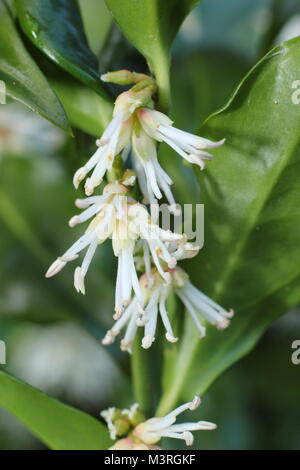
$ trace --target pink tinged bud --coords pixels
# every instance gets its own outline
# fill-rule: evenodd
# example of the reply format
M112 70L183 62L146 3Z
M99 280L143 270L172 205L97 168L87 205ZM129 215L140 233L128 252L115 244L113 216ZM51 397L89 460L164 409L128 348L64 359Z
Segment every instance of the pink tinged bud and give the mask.
M149 80L151 77L141 73L132 72L128 70L124 69L119 71L109 72L101 75L101 80L104 82L116 83L115 84L126 86L124 85L131 85L139 82L143 80Z
M153 129L157 129L160 125L171 126L174 122L170 119L164 114L158 111L153 110L146 108L142 108L138 110L137 111L137 115L142 125L144 124L145 125Z
M121 439L117 441L114 445L109 448L109 450L158 450L162 449L158 446L152 445L146 445L146 444L133 439L128 437L128 438Z
M114 445L109 448L109 450L133 450L134 443L132 438L125 438L118 440Z

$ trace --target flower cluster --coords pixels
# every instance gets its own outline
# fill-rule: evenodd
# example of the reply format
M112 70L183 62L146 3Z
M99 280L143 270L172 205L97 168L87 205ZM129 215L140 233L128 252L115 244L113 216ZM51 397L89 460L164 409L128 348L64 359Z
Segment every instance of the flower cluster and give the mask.
M178 339L174 334L169 318L166 306L167 299L172 292L176 294L182 302L191 316L199 333L200 338L204 337L206 333L206 329L201 320L201 319L213 325L220 330L226 328L229 324L229 320L233 315L233 310L226 311L219 305L196 288L190 281L188 276L183 269L178 266L168 270L169 279L167 283L163 280L155 268L152 271L150 279L146 274L142 275L139 281L142 295L142 311L137 309L138 299L135 295L121 317L117 320L112 329L108 331L102 343L106 345L112 343L123 328L127 326L125 335L121 343L121 349L131 352L131 345L134 339L138 326L144 327L144 336L142 340L142 347L148 349L152 344L155 339L155 332L159 315L166 330L166 339L171 342L176 342Z
M156 84L154 79L143 74L123 70L102 75L102 80L122 85L133 85L116 98L112 119L100 138L96 141L97 149L85 165L76 171L73 181L76 190L84 179L86 198L76 200L75 204L82 212L72 217L69 223L70 227L90 221L83 235L61 256L48 269L46 276L51 277L63 269L68 262L76 260L82 250L86 250L82 263L74 270L74 284L77 291L85 295L85 277L98 246L110 237L114 254L118 259L115 293L114 324L103 339L103 344L111 344L123 328L126 332L121 342L121 349L130 352L138 328L145 329L141 347L148 349L155 339L158 320L162 320L166 333L166 340L176 342L178 337L172 326L168 311L168 300L171 294L176 295L192 318L201 338L205 336L207 323L224 330L228 325L233 311L227 311L193 285L188 276L178 264L180 260L196 256L200 248L187 241L187 235L161 229L157 218L151 216L146 205L165 197L171 208L176 204L171 189L172 181L159 162L157 150L159 142L164 142L185 160L203 169L212 156L208 151L222 145L225 141L214 142L175 128L170 118L155 109ZM193 443L192 431L202 429L214 429L216 425L206 422L175 424L178 415L188 409L192 410L198 407L200 400L196 397L193 401L177 408L165 417L145 420L135 405L129 410L108 409L101 415L107 422L112 438L127 436L117 442L113 448L153 449L163 436L186 440L187 446ZM143 197L142 201L133 196L136 179ZM107 176L102 194L93 194ZM124 170L127 162L131 163L131 169Z
M112 168L116 156L121 154L125 161L131 152L133 167L137 174L140 187L145 198L145 202L155 203L157 199L161 199L164 194L171 205L176 203L170 189L172 180L162 168L157 157L157 142L164 142L174 149L180 156L190 163L198 165L202 170L205 166L205 161L211 159L212 155L205 150L221 146L225 141L215 142L196 136L175 128L172 121L164 114L154 109L153 95L156 90L156 85L154 80L142 74L136 74L125 71L104 74L101 80L122 84L130 84L135 81L139 82L129 90L120 94L116 100L112 120L97 143L98 148L85 165L77 170L74 176L74 185L77 189L80 182L86 178L85 186L85 191L88 196L93 194L94 190L102 181L106 172ZM86 177L91 172L90 177Z
M77 292L85 293L84 279L98 245L104 242L107 238L111 237L114 254L118 257L118 264L115 300L115 320L121 316L125 307L129 304L132 290L134 291L137 300L136 304L137 308L141 308L143 302L141 288L137 275L134 259L134 251L138 241L142 241L145 261L149 267L152 260L161 276L167 282L168 277L164 267L171 268L176 267L177 259L167 250L167 242L181 244L185 236L164 230L152 222L147 209L140 203L126 196L129 188L117 182L106 185L101 196L94 196L76 201L76 205L84 210L81 214L72 218L68 224L72 227L93 218L85 233L61 256L51 265L46 274L48 278L56 274L70 261L77 259L79 252L87 248L86 254L80 267L75 268L74 283Z
M194 439L192 431L203 430L215 430L217 426L213 423L205 421L182 423L176 424L177 417L182 413L188 410L192 411L197 409L201 402L200 398L196 396L192 401L184 404L175 409L164 417L156 417L146 420L142 413L138 411L138 404L134 404L129 410L122 410L115 408L110 408L101 412L102 417L106 422L112 439L115 440L119 437L120 439L109 449L116 450L150 450L161 449L157 445L163 437L184 440L188 446L193 444Z
M111 237L114 254L119 259L116 280L114 318L116 322L103 340L103 344L110 344L125 325L127 325L125 336L121 343L121 349L129 351L138 326L144 327L145 333L142 343L143 348L149 348L154 341L157 321L159 314L165 327L167 339L172 342L177 341L169 321L166 303L171 291L175 292L193 318L202 338L206 332L200 317L220 329L225 328L231 315L193 286L184 272L176 265L179 260L196 256L199 248L187 242L187 236L161 229L150 215L146 206L131 197L130 191L137 177L145 202L153 202L165 195L170 204L176 203L170 189L171 179L159 164L157 154L157 142L165 142L187 161L199 165L203 170L205 161L213 157L203 149L210 149L221 145L223 141L215 143L175 128L168 117L155 109L153 96L156 91L155 81L146 75L123 71L105 74L101 79L124 85L135 84L132 88L120 94L116 100L112 120L97 143L98 149L85 165L77 170L74 176L74 184L77 189L82 180L86 179L85 186L86 198L76 200L75 204L83 212L72 217L69 223L71 227L91 220L84 234L61 256L48 269L45 277L51 277L59 272L69 262L77 259L81 251L86 250L82 263L76 267L74 274L74 284L77 291L85 295L85 277L98 245ZM101 195L93 195L95 188L101 184L107 172L112 169L117 156L122 155L124 162L130 152L134 169L123 172L118 180L105 186ZM137 270L142 271L139 279Z

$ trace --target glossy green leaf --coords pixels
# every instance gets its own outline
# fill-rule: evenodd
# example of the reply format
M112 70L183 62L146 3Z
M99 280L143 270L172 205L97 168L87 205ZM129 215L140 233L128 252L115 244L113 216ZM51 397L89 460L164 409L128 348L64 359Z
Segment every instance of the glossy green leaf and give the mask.
M83 85L75 79L70 78L61 80L55 79L50 79L50 83L61 101L71 124L75 127L97 137L101 135L104 129L108 124L112 116L113 106L112 102L104 98L89 88Z
M199 134L215 139L226 137L226 144L215 152L215 158L199 176L203 203L205 204L205 243L201 254L192 264L192 278L200 288L223 306L235 309L235 316L230 327L221 333L210 327L204 340L200 342L188 322L182 341L177 350L168 354L165 378L165 384L170 392L166 392L160 407L160 412L164 412L173 406L180 396L203 392L220 373L251 349L266 328L275 318L300 301L299 277L300 273L300 188L298 178L300 163L300 117L297 90L292 86L300 75L299 51L300 38L296 38L274 49L255 66L241 83L233 97L223 109L210 117Z
M53 450L103 450L108 448L111 444L107 429L101 422L82 412L58 401L30 386L5 373L0 371L0 405L22 421L31 432Z
M33 111L41 115L56 125L70 132L70 130L64 110L56 96L50 87L46 79L25 48L9 14L5 8L1 0L0 3L0 78L5 84L7 96L12 98L22 103L27 106Z
M47 55L52 60L62 68L93 89L102 96L107 97L107 93L99 78L97 57L90 50L84 30L79 8L77 2L73 0L16 0L18 16L21 26L25 33L35 45Z
M168 105L170 90L169 78L170 50L174 39L184 19L191 10L198 2L198 0L170 0L166 1L156 0L105 0L108 6L124 34L145 57L151 70L155 76L159 87L160 105L165 109Z
M175 58L173 66L176 71L172 77L172 118L176 127L196 132L200 123L209 115L220 107L232 94L238 84L249 68L235 55L228 53L211 52L206 53L200 50L195 50L188 54L183 54ZM196 174L191 166L184 165L182 158L175 154L169 146L161 144L159 150L159 157L163 166L174 182L172 189L176 200L181 204L195 204L199 202L200 192Z

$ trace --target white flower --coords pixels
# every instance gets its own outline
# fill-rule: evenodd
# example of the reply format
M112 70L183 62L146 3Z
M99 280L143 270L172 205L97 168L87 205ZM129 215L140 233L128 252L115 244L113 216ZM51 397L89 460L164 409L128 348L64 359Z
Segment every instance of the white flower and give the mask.
M143 307L143 311L138 309L138 300L135 295L122 315L108 332L102 342L103 344L107 345L112 343L123 328L127 325L125 335L121 342L121 350L131 352L131 346L139 326L144 326L144 336L142 342L142 347L148 349L152 344L155 339L155 335L158 317L159 314L166 330L166 337L168 341L176 343L177 339L174 335L168 316L166 308L166 301L172 287L164 281L156 270L152 270L150 281L145 273L140 279L140 284L142 293Z
M156 200L162 198L164 193L170 205L175 205L176 203L170 188L173 183L171 179L159 164L157 156L157 143L146 133L137 120L136 121L133 127L132 140L131 144L132 144L133 165L138 177L139 184L146 201L152 204L156 203Z
M123 104L124 98L121 94L119 97L123 105L118 107L118 103L116 103L113 119L112 120L104 132L101 138L97 141L98 149L87 162L84 167L79 168L74 175L73 182L76 189L78 188L80 182L85 179L88 173L93 170L92 175L86 179L85 187L85 191L88 196L93 194L95 187L100 185L106 172L112 168L115 157L125 149L130 140L132 125L133 122L131 116L130 107L133 106L132 102L128 99L127 103L128 109Z
M63 143L65 138L62 130L58 129L40 116L31 112L26 108L21 106L17 103L10 102L3 106L0 105L0 156L6 154L17 154L28 159L37 154L40 159L41 155L47 154L56 152Z
M124 438L117 440L115 444L108 449L111 450L160 450L161 448L155 445L148 445L141 442L136 438L133 439L132 437L126 437L128 438Z
M176 294L181 300L192 317L200 333L200 337L205 337L206 330L200 320L200 317L220 330L224 329L229 326L230 320L229 320L233 315L233 310L226 311L218 304L195 287L190 281L187 274L179 267L173 270L173 283Z
M128 190L124 185L114 183L106 186L102 196L95 196L76 201L76 205L85 210L79 215L72 218L69 223L71 227L84 222L94 217L84 235L77 240L67 251L52 264L46 273L46 277L51 277L56 274L70 261L77 259L79 253L84 249L88 248L81 266L75 269L74 280L75 287L78 292L85 293L84 280L98 244L103 243L107 238L112 237L112 244L114 253L118 258L118 265L115 300L115 319L119 318L123 310L130 302L132 288L135 293L137 301L136 305L137 311L142 303L142 296L134 261L134 249L138 239L144 240L144 255L149 265L152 259L159 273L165 279L169 278L165 270L176 266L177 259L170 254L166 246L167 242L180 242L185 236L160 229L156 224L152 223L148 212L144 206L127 198L126 194Z
M174 149L181 156L190 163L197 164L201 169L205 169L205 160L208 160L212 159L212 155L203 149L212 149L218 147L224 143L224 139L218 142L214 142L204 138L189 133L173 127L173 122L164 114L158 111L146 108L141 108L136 111L136 114L145 132L151 137L157 141L164 142Z
M164 437L186 440L185 441L187 445L192 445L194 439L191 431L216 429L217 426L213 423L205 421L192 422L176 424L176 420L179 415L188 410L192 411L198 408L201 403L200 397L195 396L193 400L178 407L167 415L163 417L156 417L146 420L143 414L138 411L139 404L135 404L128 410L123 410L113 407L103 411L100 414L107 423L111 438L124 437L116 442L110 449L117 450L150 450L161 449L156 445Z
M145 274L140 278L140 287L142 295L142 303L143 309L139 308L140 303L135 295L122 315L107 333L102 342L106 345L113 343L115 339L119 334L122 329L126 327L125 335L121 342L121 350L131 352L131 346L137 332L138 327L144 327L144 336L142 340L142 347L146 349L150 348L155 339L155 334L159 315L166 330L166 339L170 342L176 342L178 339L174 334L169 318L166 306L167 300L172 291L179 297L192 317L199 332L201 338L205 336L206 332L206 328L201 322L201 318L219 329L225 329L229 324L229 320L233 315L233 311L227 312L215 302L199 290L190 282L187 274L181 268L177 267L167 271L168 278L163 280L156 269L153 269L149 275ZM192 250L189 242L182 246L186 246L188 251L188 256ZM185 249L180 247L177 251L181 250ZM184 258L182 252L180 259Z
M158 417L152 418L138 425L133 431L133 435L145 444L152 445L157 443L164 437L186 440L186 445L192 445L194 438L191 431L204 430L214 430L217 426L213 423L205 421L183 423L175 424L176 422L177 416L187 410L195 410L199 406L201 402L200 398L196 396L193 400L180 406L164 417Z
M128 84L137 83L134 87L120 94L116 100L112 120L105 130L101 138L97 141L98 149L85 165L76 171L73 182L76 188L83 179L92 171L91 175L86 179L85 188L87 196L91 195L96 187L101 183L106 172L111 170L116 156L121 153L124 161L131 152L132 165L138 176L139 183L146 202L154 203L165 195L170 205L176 205L171 189L172 181L168 174L162 168L157 157L157 142L165 142L190 163L196 163L202 170L205 165L204 161L212 158L211 154L207 153L205 149L215 148L223 144L224 140L216 143L172 127L173 122L164 114L153 109L154 105L152 97L156 90L156 86L153 78L123 70L102 75L103 81L110 81L121 84Z
M96 142L98 149L92 156L85 165L77 170L74 176L73 181L75 188L78 188L80 182L86 178L87 174L93 170L91 176L86 179L85 187L85 191L88 196L93 194L95 188L100 185L106 172L111 169L115 158L118 154L123 153L124 160L126 159L130 150L130 146L132 131L134 120L133 115L136 109L141 106L146 104L151 98L152 86L148 86L141 90L135 91L129 90L120 94L116 100L113 113L113 117L111 121L100 138Z

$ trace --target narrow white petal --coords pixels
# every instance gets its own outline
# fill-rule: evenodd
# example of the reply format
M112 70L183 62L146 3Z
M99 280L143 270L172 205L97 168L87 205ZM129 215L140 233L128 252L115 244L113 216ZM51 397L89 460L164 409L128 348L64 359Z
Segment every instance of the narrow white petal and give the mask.
M206 331L205 327L202 325L198 318L194 308L193 306L188 300L184 294L183 295L182 289L177 289L176 292L179 297L182 301L188 311L191 315L200 333L200 338L201 338L205 337Z
M45 275L46 278L49 278L57 274L64 268L67 263L67 262L57 259L51 265L47 271Z
M169 289L165 287L163 287L159 303L159 309L162 320L166 330L167 331L166 336L167 340L171 342L175 342L179 339L175 337L169 320L168 313L166 309L166 305L165 304L169 293Z

